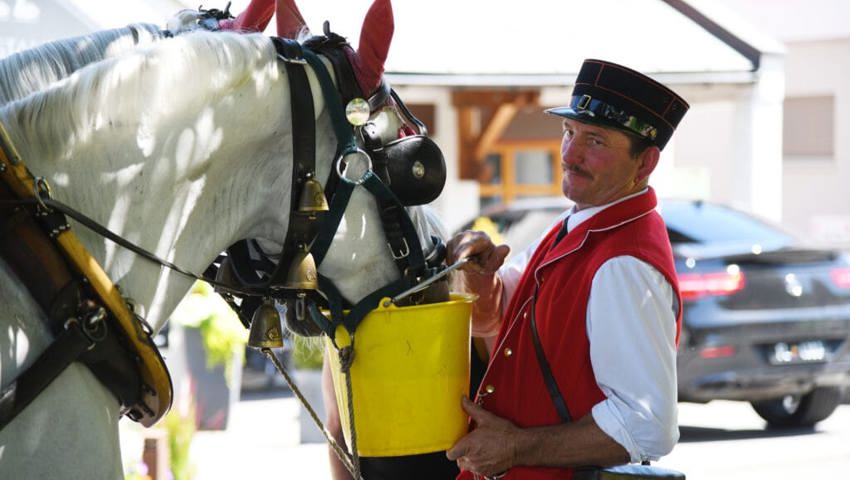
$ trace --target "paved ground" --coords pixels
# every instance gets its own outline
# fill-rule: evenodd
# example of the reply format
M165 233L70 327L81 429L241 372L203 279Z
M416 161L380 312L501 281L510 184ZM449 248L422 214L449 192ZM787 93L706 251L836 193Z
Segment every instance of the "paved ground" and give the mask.
M233 408L227 429L222 431L197 431L192 443L191 456L196 469L196 480L225 480L251 478L310 479L329 479L327 448L323 443L300 443L299 402L287 391L277 390L272 392L243 394L242 398ZM126 471L131 470L141 457L143 431L125 418L121 421L122 451Z
M300 444L299 405L296 399L287 392L287 396L247 394L235 407L226 432L197 432L192 453L197 462L197 480L205 480L260 478L301 479L329 479L327 446L321 443Z
M765 431L764 422L743 402L713 402L706 405L680 404L680 426L682 438L672 454L662 460L659 465L685 472L690 480L742 480L746 479L797 480L804 478L850 478L850 405L842 405L836 413L813 430L790 432ZM299 405L288 391L278 389L272 392L245 394L235 406L227 430L196 433L191 453L197 470L196 480L216 480L252 478L329 480L326 445L319 443L300 444ZM132 422L122 420L122 446L125 456L141 451L137 429L132 428Z

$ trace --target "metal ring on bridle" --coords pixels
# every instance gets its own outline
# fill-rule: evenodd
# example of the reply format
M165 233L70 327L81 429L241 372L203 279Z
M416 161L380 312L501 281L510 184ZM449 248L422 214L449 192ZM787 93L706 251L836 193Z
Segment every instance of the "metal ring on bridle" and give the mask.
M372 164L371 157L365 151L358 147L353 147L340 155L337 159L335 163L336 172L340 179L350 184L356 185L360 185L364 183L367 177L367 174L372 171ZM342 167L343 159L350 154L357 154L357 153L361 154L366 158L367 164L366 170L357 180L352 180L346 177Z

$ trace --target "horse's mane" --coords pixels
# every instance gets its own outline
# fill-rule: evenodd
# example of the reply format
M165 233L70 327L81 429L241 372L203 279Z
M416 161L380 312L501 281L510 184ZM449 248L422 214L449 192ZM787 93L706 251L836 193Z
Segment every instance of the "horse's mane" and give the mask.
M148 44L161 38L162 34L157 26L150 24L131 24L126 27L101 31L86 35L54 41L29 50L18 52L0 60L0 105L22 98L68 76L84 66L127 51L140 44Z
M112 128L123 128L141 135L158 120L186 112L197 112L208 106L222 102L234 87L261 73L258 69L264 65L269 69L266 73L273 76L279 74L273 61L276 52L268 38L260 34L246 35L218 32L197 31L162 42L138 47L130 53L91 64L47 88L0 108L0 119L19 133L18 143L25 145L30 141L39 141L44 152L59 158L70 142L84 141L96 130L108 124Z

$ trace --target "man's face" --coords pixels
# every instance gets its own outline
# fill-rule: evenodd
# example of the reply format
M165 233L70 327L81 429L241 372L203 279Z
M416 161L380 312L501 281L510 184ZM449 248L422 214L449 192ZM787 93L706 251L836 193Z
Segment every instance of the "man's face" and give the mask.
M584 123L571 119L564 119L563 123L564 133L561 145L561 165L563 172L562 189L566 197L574 201L579 210L589 207L603 205L641 190L645 187L645 181L652 169L646 172L644 154L634 158L631 153L631 140L626 134L616 130Z

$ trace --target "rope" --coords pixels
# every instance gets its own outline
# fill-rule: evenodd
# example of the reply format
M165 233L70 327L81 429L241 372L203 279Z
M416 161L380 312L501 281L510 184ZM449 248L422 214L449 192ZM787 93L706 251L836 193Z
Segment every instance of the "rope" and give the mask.
M330 434L324 426L318 415L287 372L278 358L271 349L266 347L261 350L273 363L280 374L281 374L293 393L307 410L314 423L323 434L336 455L346 468L353 476L355 480L363 480L360 473L359 460L355 450L355 463L352 463L351 457L344 449Z
M353 402L353 391L350 371L354 358L354 337L351 333L351 344L338 350L340 365L340 369L345 376L346 382L346 390L351 442L354 470L353 474L355 479L361 479L359 452L357 446L357 433L355 423L355 416Z

